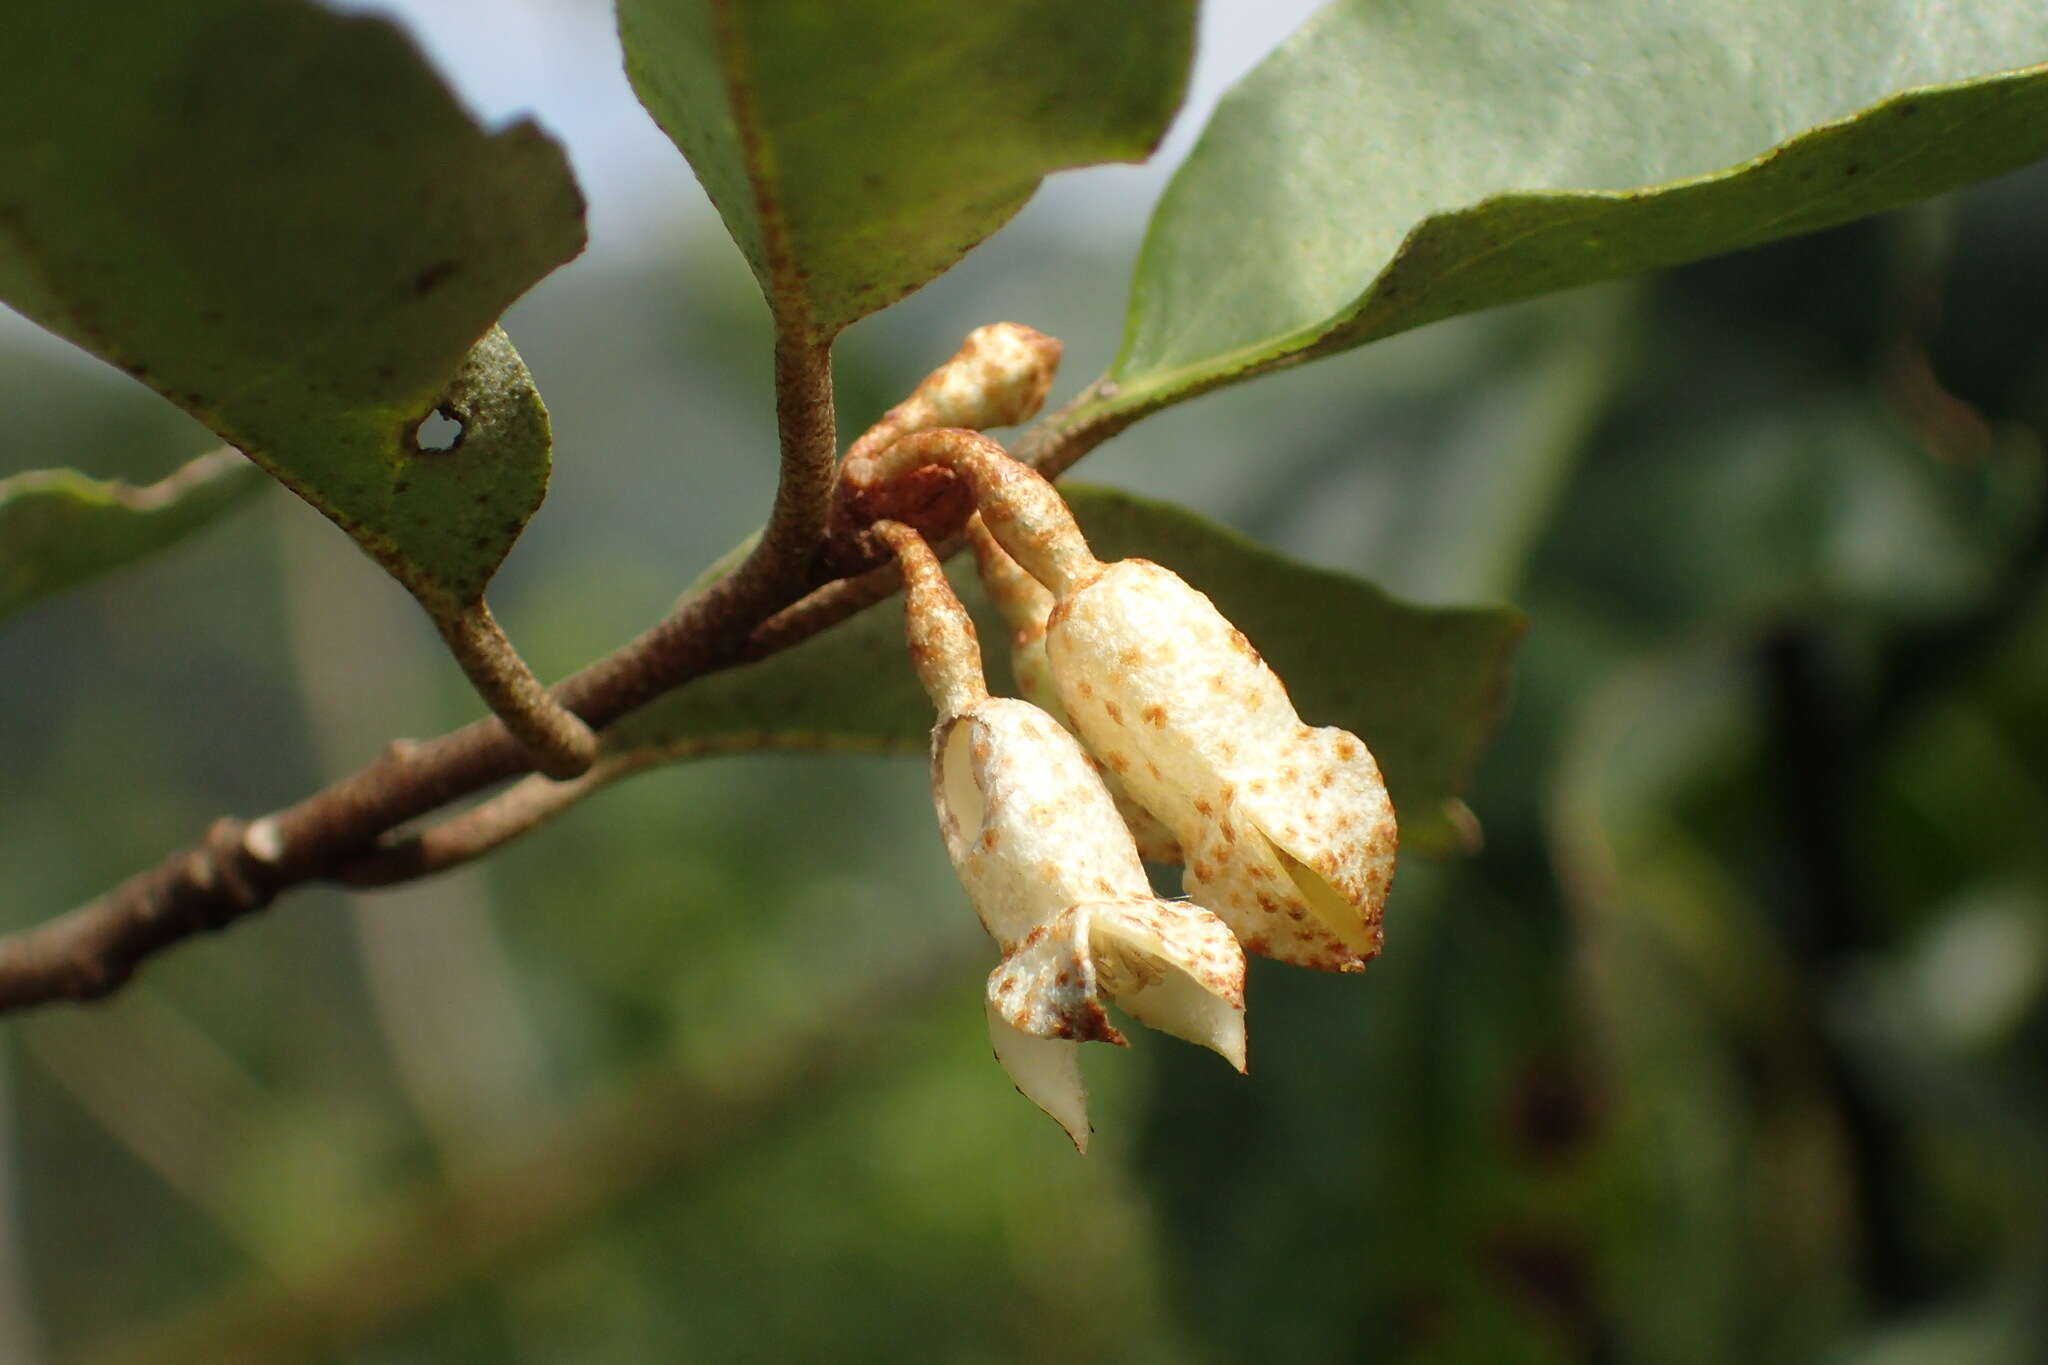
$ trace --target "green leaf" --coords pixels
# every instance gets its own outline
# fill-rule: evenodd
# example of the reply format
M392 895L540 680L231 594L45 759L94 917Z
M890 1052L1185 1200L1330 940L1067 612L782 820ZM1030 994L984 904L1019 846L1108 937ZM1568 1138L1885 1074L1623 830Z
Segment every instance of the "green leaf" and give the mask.
M1823 228L1953 189L2048 156L2048 65L2048 37L2048 6L2013 1L1944 8L1936 21L1917 0L1473 0L1336 0L1251 73L1225 100L1156 208L1136 274L1123 347L1107 378L1068 423L1129 417L1234 380L1470 311Z
M1424 608L1401 603L1358 579L1292 562L1181 509L1109 490L1061 485L1096 553L1105 559L1139 556L1167 565L1210 596L1280 672L1307 723L1345 727L1364 738L1379 760L1401 820L1403 848L1440 853L1454 849L1468 817L1455 802L1503 707L1512 655L1525 624L1507 608ZM934 716L906 661L901 604L892 600L783 654L694 682L612 727L605 736L608 751L661 748L683 753L774 747L923 752ZM980 630L992 674L1000 671L1004 633L991 612ZM951 572L957 588L972 600L972 568L956 563Z
M1704 1365L1726 1359L1730 1341L1755 1341L1766 1359L1811 1359L1839 1320L1829 1294L1846 1282L1863 1240L1854 1203L1842 1197L1754 1198L1759 1179L1811 1191L1813 1172L1851 1169L1838 1093L1815 1052L1785 1047L1785 1039L1812 1025L1813 998L1838 981L1811 974L1779 928L1751 857L1776 870L1785 855L1743 825L1760 803L1759 773L1784 757L1770 752L1751 638L1706 625L1673 647L1643 654L1584 691L1550 740L1557 756L1546 786L1545 821L1580 960L1583 1017L1598 1030L1600 1069L1620 1140L1602 1177L1607 1221L1602 1238L1615 1272L1616 1337L1627 1358Z
M784 332L817 342L924 285L1017 212L1048 171L1101 162L1142 160L1155 147L1181 98L1193 47L1193 0L1142 0L1105 7L1091 0L894 0L879 4L822 4L809 0L620 0L617 13L628 73L642 102L688 158L750 263Z
M106 0L86 18L57 5L9 4L0 75L0 299L161 392L240 448L343 527L431 606L475 600L544 492L549 456L544 415L511 346L489 328L514 298L582 248L581 201L560 148L530 122L487 134L473 122L400 30L382 19L341 15L295 0ZM438 406L519 420L443 453L415 449L413 431Z
M31 471L0 480L0 618L42 597L154 553L204 526L265 484L260 472L235 450L220 450L193 460L165 479L145 487L94 479L71 469Z

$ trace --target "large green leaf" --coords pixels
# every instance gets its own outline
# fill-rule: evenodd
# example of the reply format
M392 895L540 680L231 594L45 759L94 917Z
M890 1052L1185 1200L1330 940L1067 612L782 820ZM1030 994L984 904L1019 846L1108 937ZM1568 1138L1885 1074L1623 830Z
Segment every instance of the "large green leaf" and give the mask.
M544 493L549 457L546 425L523 369L499 333L472 349L514 297L582 248L581 201L559 147L530 122L487 134L473 122L403 34L386 20L340 15L300 0L106 0L83 11L26 0L4 0L0 73L0 299L155 388L246 452L352 534L430 605L475 599ZM420 451L412 433L437 406L463 413L523 414L486 441L472 431L451 451Z
M264 484L260 471L231 449L196 458L168 478L147 486L97 480L70 469L32 471L0 480L0 617L39 598L141 558L202 527Z
M1094 162L1142 160L1155 147L1181 98L1193 45L1194 0L1138 0L1106 7L1092 0L888 0L884 3L830 4L806 0L620 0L617 12L628 72L643 103L687 156L750 263L785 332L815 341L900 298L939 274L1017 211L1047 172Z
M1256 69L1226 99L1157 207L1136 273L1124 345L1106 380L1068 422L1114 421L1264 370L1470 311L1837 224L2014 169L2048 152L2048 5L2023 0L1931 8L1913 0L1336 0Z
M1422 608L1399 602L1361 580L1295 563L1181 509L1109 490L1063 485L1064 492L1100 557L1142 556L1170 567L1208 594L1275 666L1308 723L1341 726L1363 736L1378 758L1400 816L1404 847L1439 853L1454 848L1465 818L1455 802L1504 705L1511 656L1525 625L1518 614L1506 608ZM691 753L712 749L798 747L923 751L933 722L933 709L915 682L905 657L901 603L890 602L767 661L701 679L612 727L604 738L613 752L656 747ZM1004 638L999 626L983 625L984 653ZM972 572L956 564L955 585L966 585Z

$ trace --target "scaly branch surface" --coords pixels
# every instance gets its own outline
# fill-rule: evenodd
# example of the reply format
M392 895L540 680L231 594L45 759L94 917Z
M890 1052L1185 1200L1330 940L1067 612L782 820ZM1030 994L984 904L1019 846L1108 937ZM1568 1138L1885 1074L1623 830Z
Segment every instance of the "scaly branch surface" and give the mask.
M121 986L146 959L180 942L262 910L293 887L316 881L395 883L430 874L478 850L432 845L432 854L380 852L379 841L404 825L534 770L531 753L493 716L427 741L394 740L371 764L292 805L247 822L223 816L197 842L74 909L0 939L0 1013L53 1001L98 999ZM837 448L828 347L783 339L774 355L781 473L766 530L746 560L637 638L554 686L553 698L596 730L694 678L786 650L889 596L901 585L895 566L886 564L828 579L826 548ZM1017 452L1051 478L1128 423L1087 421L1083 401L1038 423ZM534 818L493 832L508 837L541 821ZM935 548L948 555L965 542L958 535Z

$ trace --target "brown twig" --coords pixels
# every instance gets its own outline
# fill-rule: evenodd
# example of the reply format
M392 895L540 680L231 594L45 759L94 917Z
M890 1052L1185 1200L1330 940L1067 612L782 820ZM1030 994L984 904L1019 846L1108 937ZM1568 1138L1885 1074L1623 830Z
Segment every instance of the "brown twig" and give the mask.
M120 986L143 959L185 938L260 910L287 887L329 875L387 831L532 768L530 752L493 716L426 743L395 742L372 764L303 801L247 825L228 819L217 820L204 840L58 918L0 939L0 1011L53 1000L96 998ZM781 475L767 530L753 552L736 569L629 644L556 686L553 697L595 729L689 679L737 661L752 627L805 593L825 526L836 449L828 346L781 342L775 360Z
M97 999L122 985L143 960L187 938L263 909L281 892L310 881L336 878L371 852L381 836L449 804L532 770L532 755L492 716L427 742L395 741L370 765L295 804L249 823L218 819L203 840L62 915L0 939L0 1013L56 1000ZM554 687L553 698L596 730L693 678L785 650L890 595L900 583L893 564L816 586L831 494L836 443L827 346L783 340L775 355L781 477L766 531L744 562L642 635ZM1021 443L1020 452L1050 478L1129 423L1123 416L1091 423L1082 402L1045 420ZM963 542L957 537L934 548L948 556Z
M573 780L556 781L539 774L529 775L484 802L422 830L381 841L372 852L338 869L334 879L352 886L370 888L395 886L462 866L543 825L598 790L644 765L622 761L639 755L604 758Z
M381 888L404 884L463 866L548 823L603 788L638 773L683 759L719 754L775 751L888 753L902 751L901 747L882 740L853 740L820 732L776 731L700 736L641 747L603 756L579 778L560 783L532 774L487 800L425 828L380 840L370 853L340 868L331 879L356 887Z

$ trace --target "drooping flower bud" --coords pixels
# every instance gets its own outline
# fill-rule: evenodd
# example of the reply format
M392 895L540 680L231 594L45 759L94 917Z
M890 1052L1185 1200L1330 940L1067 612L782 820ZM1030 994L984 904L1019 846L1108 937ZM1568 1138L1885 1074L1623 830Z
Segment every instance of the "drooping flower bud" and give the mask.
M900 440L872 462L876 478L931 464L945 465L968 485L990 534L1057 599L1047 620L1046 657L1067 717L1093 754L1176 837L1185 860L1187 893L1226 921L1251 952L1319 969L1357 970L1380 949L1382 910L1393 872L1397 840L1394 814L1376 764L1364 743L1346 731L1303 725L1277 676L1207 597L1161 566L1135 559L1106 565L1094 558L1063 500L1048 482L985 438L965 431L931 431Z
M1013 425L1030 419L1041 408L1058 367L1062 343L1022 324L1004 322L986 325L971 332L955 355L925 378L906 400L891 409L847 450L847 459L857 462L883 450L903 436L921 430L949 427L979 430Z
M1059 1121L1084 1150L1089 1129L1076 1045L1082 1041L1125 1042L1103 1006L1109 1000L1143 1023L1215 1050L1242 1071L1244 954L1224 922L1198 906L1154 898L1135 848L1088 756L1064 728L1029 702L987 696L972 626L927 545L906 527L884 521L875 528L903 566L911 657L941 716L933 734L932 787L941 833L958 876L1003 956L990 978L986 1006L993 1047L1019 1089Z

